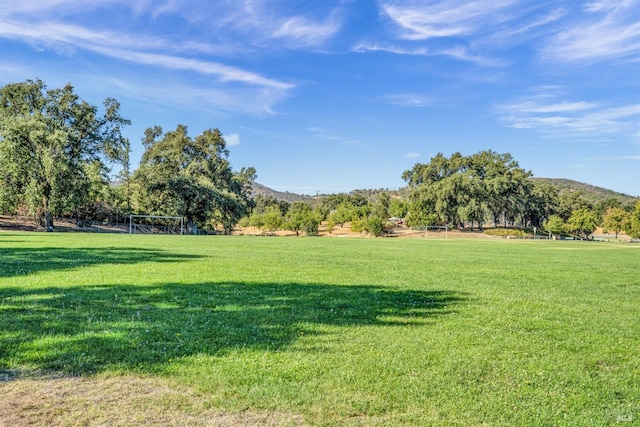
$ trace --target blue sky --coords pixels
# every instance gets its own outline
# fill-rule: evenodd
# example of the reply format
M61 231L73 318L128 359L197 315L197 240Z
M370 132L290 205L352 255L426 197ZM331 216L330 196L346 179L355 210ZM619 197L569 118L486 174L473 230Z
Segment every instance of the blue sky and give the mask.
M122 102L122 114L134 122L125 132L133 146L133 167L138 166L144 129L157 124L170 131L179 123L187 125L193 137L208 128L220 128L228 142L232 167L255 166L259 182L278 190L310 194L352 191L359 188L402 188L401 173L441 152L470 154L487 149L511 153L521 166L540 177L568 178L640 196L640 0L577 1L515 0L470 1L392 0L162 0L0 0L0 85L39 77L51 88L71 82L79 95L95 105L110 96Z

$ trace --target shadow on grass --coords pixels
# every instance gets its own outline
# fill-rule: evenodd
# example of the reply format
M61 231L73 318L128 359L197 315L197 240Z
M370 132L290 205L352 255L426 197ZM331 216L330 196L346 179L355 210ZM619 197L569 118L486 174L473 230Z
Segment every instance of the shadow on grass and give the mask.
M198 256L177 254L166 251L140 248L120 248L116 247L96 248L77 248L73 249L60 247L40 248L0 248L0 277L12 277L53 270L63 270L101 264L132 264L149 261L158 262L177 262L182 260L195 258Z
M25 290L17 288L0 288L0 376L9 379L24 375L61 374L66 375L84 375L112 369L152 372L162 368L173 359L197 354L222 355L236 349L280 350L294 344L300 336L334 332L321 326L348 327L374 325L397 327L429 323L465 300L463 295L444 291L419 291L367 285L341 286L328 284L222 283L201 283L197 284L161 284L153 286L106 286Z

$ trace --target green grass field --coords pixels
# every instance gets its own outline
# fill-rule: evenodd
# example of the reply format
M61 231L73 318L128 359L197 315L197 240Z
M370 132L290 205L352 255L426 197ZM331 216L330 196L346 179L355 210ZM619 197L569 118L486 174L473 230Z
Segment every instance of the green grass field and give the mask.
M119 379L142 378L176 391L148 404L136 419L125 419L121 424L143 424L155 404L191 416L210 413L290 414L276 424L341 425L637 425L640 421L640 246L628 244L497 240L462 240L145 236L57 233L27 234L0 232L0 395L29 387L55 387L56 382L79 376L114 385ZM57 413L73 413L73 402L63 401ZM89 423L80 414L64 423ZM22 417L38 416L23 408Z

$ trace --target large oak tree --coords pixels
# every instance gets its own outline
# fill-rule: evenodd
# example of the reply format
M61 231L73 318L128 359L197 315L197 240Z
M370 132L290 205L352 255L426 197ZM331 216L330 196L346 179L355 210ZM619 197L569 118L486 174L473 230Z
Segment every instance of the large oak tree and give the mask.
M118 102L110 97L104 101L104 114L99 114L98 108L81 99L70 84L60 88L48 90L41 80L28 80L21 83L13 83L0 88L0 211L14 211L21 206L26 206L47 229L53 229L53 215L73 210L86 201L87 195L91 188L90 169L98 166L106 171L108 163L121 162L128 157L129 142L121 135L121 128L131 123L120 116Z
M527 221L528 213L532 191L532 185L529 179L531 172L523 170L509 153L501 154L488 150L467 157L455 152L449 159L440 153L425 164L417 164L410 170L404 171L403 178L411 188L409 214L409 222L413 225L431 225L436 222L458 224L464 221L477 222L481 229L485 216L490 215L496 224L499 219L513 223L518 220L523 223ZM545 218L535 218L539 222Z
M239 172L233 172L228 159L229 152L226 147L226 143L219 129L209 129L192 139L188 134L186 125L178 125L175 130L163 133L162 128L158 126L146 130L143 142L145 149L139 168L134 172L134 180L138 186L138 210L148 214L184 216L191 227L194 223L202 227L212 223L221 225L225 233L229 234L238 220L247 214L248 210L250 183L256 176L255 168L244 168Z

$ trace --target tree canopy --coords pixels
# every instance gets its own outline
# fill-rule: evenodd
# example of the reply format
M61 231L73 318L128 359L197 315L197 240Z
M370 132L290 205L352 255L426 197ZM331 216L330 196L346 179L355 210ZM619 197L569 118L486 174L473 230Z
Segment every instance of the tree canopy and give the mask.
M0 89L0 210L13 211L23 205L49 228L53 228L53 215L77 207L87 198L91 187L91 168L106 172L108 163L128 161L129 142L121 135L121 128L131 123L119 114L120 103L110 97L103 102L104 112L101 116L97 107L81 99L70 84L60 88L48 90L41 80L8 84Z
M610 207L603 215L602 224L605 231L614 231L616 240L618 239L618 234L623 230L629 228L629 224L631 220L631 215L627 212L621 208L617 207Z
M139 167L134 174L134 181L139 187L137 204L139 209L152 214L184 216L190 226L195 225L202 227L221 225L225 233L229 234L237 221L248 213L249 199L249 183L256 177L255 168L244 168L239 172L233 172L228 159L229 152L221 132L217 129L209 129L194 138L189 137L186 125L178 125L175 130L163 133L162 128L158 126L146 129L143 143L145 150Z
M409 220L412 225L433 225L434 222L456 224L466 221L477 222L480 228L487 213L491 215L495 225L501 218L505 223L526 222L535 222L539 226L545 219L545 209L537 210L534 215L530 208L533 194L533 185L528 179L532 173L522 169L509 153L501 154L488 150L469 156L464 156L456 152L449 158L439 153L426 164L417 164L410 170L404 172L403 178L412 189L410 197L412 205L409 209Z

